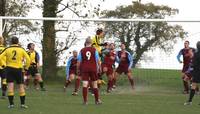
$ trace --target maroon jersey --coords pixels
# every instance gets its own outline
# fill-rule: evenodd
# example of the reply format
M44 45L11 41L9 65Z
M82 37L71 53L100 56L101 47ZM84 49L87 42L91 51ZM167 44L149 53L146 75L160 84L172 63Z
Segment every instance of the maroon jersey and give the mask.
M188 48L183 48L180 52L181 55L182 53L183 57L183 64L185 65L189 65L191 60L190 56L189 55L189 50L192 49L194 53L195 49L191 48L186 49Z
M77 65L77 56L76 58L72 58L70 68L70 70L72 70L76 71Z
M185 65L189 65L189 64L191 60L188 52L189 52L189 49L184 49L182 50L183 58L183 62Z
M86 47L82 49L78 58L79 60L80 62L81 60L81 72L97 72L97 67L96 58L97 60L96 56L96 52L97 53L95 48L91 47Z
M120 60L119 67L128 67L129 65L128 53L126 52L118 51L118 56Z
M112 66L115 62L115 60L116 54L114 50L110 50L110 51L104 58L104 64L105 64L112 67Z

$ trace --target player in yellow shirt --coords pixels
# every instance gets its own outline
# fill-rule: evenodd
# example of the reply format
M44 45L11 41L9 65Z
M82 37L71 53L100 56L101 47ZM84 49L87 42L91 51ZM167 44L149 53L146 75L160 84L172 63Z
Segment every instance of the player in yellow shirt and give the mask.
M14 82L15 80L18 86L19 84L19 92L21 104L21 108L28 108L25 104L25 95L26 97L24 86L24 78L22 74L23 62L22 60L25 59L25 70L27 70L29 68L30 64L30 58L24 49L22 48L18 45L19 41L17 37L12 37L11 40L11 46L7 47L9 48L4 49L0 55L0 60L2 63L2 57L3 59L6 55L6 73L7 71L6 77L8 85L8 96L9 104L8 108L14 108Z
M29 82L31 76L34 77L34 84L37 90L38 89L40 88L37 88L37 84L39 83L41 90L41 91L45 91L46 89L44 87L43 80L40 73L39 72L39 65L40 67L39 63L39 59L40 59L38 52L35 51L35 44L33 43L29 43L27 47L28 51L27 52L30 57L31 62L30 65L29 69L28 70L26 76L27 74L27 78L25 82L25 85L28 86Z
M7 84L6 81L6 70L5 72L6 62L5 64L6 60L6 57L3 57L2 62L0 64L0 77L2 81L1 80L2 97L0 98L5 99L6 97ZM3 46L4 42L4 38L0 36L0 53L5 49L4 44Z
M100 58L102 55L102 51L101 53L102 49L102 46L105 46L107 44L102 42L104 41L102 41L104 37L104 31L102 29L98 29L96 32L96 35L91 38L92 40L92 46L98 51ZM106 83L102 78L101 74L99 72L98 75L99 76L98 83L99 88L101 84L106 84Z
M103 49L100 47L105 45L106 44L102 43L102 41L104 37L104 31L102 29L98 29L96 32L96 35L91 38L92 40L92 45L99 53L100 54L101 54L101 50Z

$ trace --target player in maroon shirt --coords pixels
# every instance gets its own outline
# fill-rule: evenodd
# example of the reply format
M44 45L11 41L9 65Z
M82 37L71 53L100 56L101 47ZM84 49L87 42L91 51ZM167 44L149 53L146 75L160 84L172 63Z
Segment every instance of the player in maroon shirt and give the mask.
M97 105L102 103L100 99L99 98L99 92L97 84L98 76L97 74L101 66L99 55L96 49L92 47L92 40L89 38L87 38L85 43L86 47L82 49L81 50L78 56L78 61L77 68L81 74L82 79L83 83L82 96L83 94L83 104L86 105L87 105L88 99L87 100L88 92L88 88L89 80L91 80L92 81L93 91L95 98L95 104L97 104ZM80 68L80 63L81 65L81 70L79 70Z
M64 91L65 93L66 89L71 82L73 79L74 81L75 76L78 76L76 78L75 85L75 89L73 93L71 94L74 95L78 95L78 90L80 86L80 82L81 78L79 75L77 75L77 51L74 50L73 52L73 56L70 57L67 62L66 71L66 81L64 85Z
M104 74L105 72L108 78L107 91L109 93L110 93L112 89L113 85L113 66L115 62L116 57L116 53L114 49L115 49L115 47L114 43L112 43L109 45L109 49L107 53L107 55L106 53L102 63L102 68Z
M189 85L186 80L184 80L186 76L185 72L186 72L189 67L191 60L189 52L190 49L192 49L194 53L195 49L190 47L189 46L189 41L185 41L184 44L184 48L180 50L177 56L177 61L178 59L179 63L183 63L182 73L182 77L184 88L183 94L184 92L184 94L188 94L189 92ZM183 61L180 59L182 54L183 58Z
M116 70L115 77L115 81L117 77L119 74L125 73L128 77L129 81L131 85L132 89L134 89L134 81L132 77L131 66L132 68L133 63L133 59L131 55L127 50L126 52L125 44L122 43L121 46L121 51L118 51L116 55L117 55L116 58L116 59L119 64L118 68ZM114 86L115 84L117 82L114 82Z

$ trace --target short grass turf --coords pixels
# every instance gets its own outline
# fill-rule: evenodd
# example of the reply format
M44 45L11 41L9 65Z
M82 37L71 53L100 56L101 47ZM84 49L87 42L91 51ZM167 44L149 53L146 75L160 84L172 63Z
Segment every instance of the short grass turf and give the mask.
M106 94L105 90L105 86L102 87L101 93L102 105L94 105L94 97L89 94L89 104L86 106L82 105L81 91L78 96L72 96L71 94L74 84L73 84L68 88L65 94L62 89L63 85L63 81L57 82L48 81L46 84L47 92L37 91L32 88L30 88L27 92L26 102L29 107L28 109L20 109L18 93L16 91L15 100L15 109L7 109L8 99L0 99L0 114L200 114L200 105L197 104L200 103L200 95L195 95L193 103L191 106L184 106L183 104L187 99L189 95L182 95L181 90L182 85L180 78L180 71L174 70L164 70L142 69L134 69L133 72L135 78L136 86L135 92L131 90L126 76L121 76L118 80L118 85L117 89L110 94Z

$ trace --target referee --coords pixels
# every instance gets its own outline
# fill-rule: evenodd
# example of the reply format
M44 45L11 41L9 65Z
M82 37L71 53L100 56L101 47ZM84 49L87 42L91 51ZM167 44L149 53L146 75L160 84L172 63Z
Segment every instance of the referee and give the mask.
M200 83L200 41L198 41L196 45L197 49L197 50L194 55L192 63L192 67L191 65L192 69L193 69L191 73L192 73L192 86L190 92L189 98L187 102L183 104L186 105L192 105L192 100L194 96L195 92L196 87L197 89L197 84Z
M26 59L25 60L25 70L27 70L30 64L30 59L28 55L24 49L19 46L19 41L17 37L12 37L11 40L11 46L3 50L1 54L0 55L0 62L2 62L2 58L5 57L6 57L6 70L7 74L6 75L8 86L8 96L9 104L8 108L14 108L14 82L15 80L18 86L19 84L19 92L21 104L21 108L27 108L29 107L25 105L25 95L24 82L24 78L22 74L23 62L22 60Z

